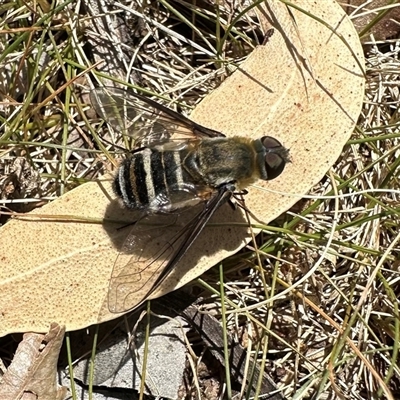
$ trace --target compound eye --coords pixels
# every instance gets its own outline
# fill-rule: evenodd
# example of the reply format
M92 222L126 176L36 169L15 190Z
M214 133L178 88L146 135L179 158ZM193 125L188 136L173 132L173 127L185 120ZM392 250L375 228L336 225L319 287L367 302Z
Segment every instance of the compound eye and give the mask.
M264 136L261 140L266 150L265 161L265 166L267 174L267 179L270 180L277 178L283 171L287 162L289 162L288 151L279 141L274 138L269 136Z

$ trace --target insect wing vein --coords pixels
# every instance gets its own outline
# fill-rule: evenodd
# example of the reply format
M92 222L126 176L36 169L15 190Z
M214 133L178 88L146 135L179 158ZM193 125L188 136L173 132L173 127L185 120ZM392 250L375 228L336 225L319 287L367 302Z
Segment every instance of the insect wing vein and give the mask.
M209 129L198 124L181 114L169 108L164 106L149 98L133 92L111 87L100 87L93 89L90 93L90 97L92 105L98 114L115 129L123 134L131 136L138 140L148 138L148 142L156 142L165 141L170 139L177 140L181 137L186 141L190 138L196 139L200 137L213 137L224 136L222 133Z

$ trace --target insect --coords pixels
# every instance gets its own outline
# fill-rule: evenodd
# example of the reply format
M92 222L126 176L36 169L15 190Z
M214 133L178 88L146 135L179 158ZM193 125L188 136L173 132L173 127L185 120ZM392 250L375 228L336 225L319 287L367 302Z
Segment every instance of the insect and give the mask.
M239 136L227 137L219 132L202 126L182 115L144 96L120 89L102 87L90 91L91 102L97 113L116 129L133 137L139 143L120 165L114 180L113 189L125 207L139 213L139 217L127 237L114 266L109 288L109 308L111 312L124 312L138 305L158 288L198 237L217 209L226 202L230 202L235 193L242 191L250 184L260 179L265 180L275 179L282 173L289 158L289 151L276 139L268 135L255 140Z

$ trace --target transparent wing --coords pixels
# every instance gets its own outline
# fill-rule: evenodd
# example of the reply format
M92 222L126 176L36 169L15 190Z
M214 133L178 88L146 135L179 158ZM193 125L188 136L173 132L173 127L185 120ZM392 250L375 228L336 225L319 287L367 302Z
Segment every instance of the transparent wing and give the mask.
M91 103L97 113L115 129L119 132L133 137L146 145L149 143L155 143L164 142L171 139L178 140L182 136L183 140L188 140L188 136L205 137L213 137L224 136L222 133L209 129L198 124L184 116L166 107L147 97L133 92L111 87L100 87L93 89L90 93L90 97Z
M117 313L124 312L138 306L163 283L166 278L200 234L207 223L216 210L231 196L230 190L222 187L211 200L190 208L179 214L149 215L139 220L130 230L114 266L109 286L108 303L109 311Z

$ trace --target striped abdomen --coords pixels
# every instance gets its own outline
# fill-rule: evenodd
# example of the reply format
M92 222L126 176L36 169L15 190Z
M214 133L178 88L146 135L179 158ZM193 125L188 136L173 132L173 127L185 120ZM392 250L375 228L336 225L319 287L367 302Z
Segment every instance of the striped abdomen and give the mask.
M182 157L185 157L185 152L179 151L159 151L148 148L144 148L123 161L114 180L114 189L116 194L123 199L124 203L128 208L153 212L160 211L167 211L177 203L176 194L181 192L185 188L190 187L190 177L182 167Z

